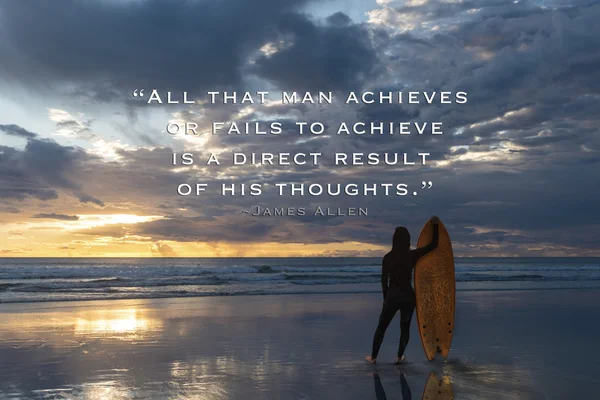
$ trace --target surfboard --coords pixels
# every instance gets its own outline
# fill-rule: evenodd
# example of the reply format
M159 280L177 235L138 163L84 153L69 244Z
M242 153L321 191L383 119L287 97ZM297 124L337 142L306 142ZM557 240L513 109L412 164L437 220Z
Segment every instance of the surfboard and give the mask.
M442 376L442 379L438 379L437 374L432 371L429 376L425 386L422 398L424 400L453 400L454 398L453 388L451 380L449 376Z
M419 259L415 268L415 282L416 308L420 336L427 359L432 361L438 352L446 359L449 353L454 327L455 305L455 273L453 252L450 237L444 225L440 220L438 229L439 235L439 240L437 248ZM423 227L418 240L417 247L427 246L431 241L433 233L433 223L429 220Z

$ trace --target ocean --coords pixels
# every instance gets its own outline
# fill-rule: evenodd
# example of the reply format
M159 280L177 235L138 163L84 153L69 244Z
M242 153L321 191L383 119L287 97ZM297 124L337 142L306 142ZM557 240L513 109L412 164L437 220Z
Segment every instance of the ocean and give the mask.
M368 293L380 291L381 258L0 258L0 303L84 300L247 295L325 293ZM456 290L515 290L600 288L600 258L456 258Z

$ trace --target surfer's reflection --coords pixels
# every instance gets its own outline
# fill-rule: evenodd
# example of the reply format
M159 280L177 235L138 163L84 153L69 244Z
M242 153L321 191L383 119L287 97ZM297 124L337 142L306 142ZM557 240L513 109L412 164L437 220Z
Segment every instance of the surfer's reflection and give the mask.
M452 400L454 399L452 382L449 376L444 376L440 379L438 379L437 374L432 371L428 378L424 389L422 398L430 400ZM376 371L373 375L374 379L375 393L377 400L386 400L387 398L379 376ZM404 372L400 370L400 377L402 397L403 400L412 400L412 396Z
M387 400L386 395L384 390L379 376L377 372L373 374L374 378L375 392L377 400ZM411 392L405 377L404 372L400 371L400 377L402 396L402 400L412 400Z

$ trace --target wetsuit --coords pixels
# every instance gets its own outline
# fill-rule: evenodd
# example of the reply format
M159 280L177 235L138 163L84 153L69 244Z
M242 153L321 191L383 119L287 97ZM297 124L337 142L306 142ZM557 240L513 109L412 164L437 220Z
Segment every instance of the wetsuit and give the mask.
M383 340L386 329L399 309L401 316L400 324L401 332L398 353L398 357L402 357L409 340L410 325L415 306L415 293L411 283L412 274L418 259L436 248L438 244L438 224L434 224L432 241L429 245L413 250L402 252L393 249L384 256L382 263L382 272L381 281L384 301L377 328L374 337L371 357L376 358Z

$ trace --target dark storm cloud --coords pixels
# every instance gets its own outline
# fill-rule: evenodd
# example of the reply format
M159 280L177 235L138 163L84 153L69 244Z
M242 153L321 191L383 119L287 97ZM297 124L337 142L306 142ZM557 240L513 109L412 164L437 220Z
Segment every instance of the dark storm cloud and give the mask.
M28 85L45 86L60 82L77 84L71 94L90 96L102 101L123 97L123 88L152 88L175 90L199 90L242 87L245 71L262 46L281 37L288 37L292 40L282 56L260 58L254 69L263 77L280 82L284 86L295 87L303 83L326 84L329 88L347 84L352 80L364 78L372 69L376 58L361 28L351 24L342 13L331 17L329 25L321 26L298 11L308 0L272 0L187 1L181 0L166 2L154 0L119 2L67 0L59 5L43 2L33 7L25 2L3 2L0 6L0 57L3 61L0 71L5 75Z
M44 219L53 219L67 221L75 221L79 220L79 216L75 215L71 215L52 213L40 213L32 216L31 218Z
M2 131L14 133L20 133L19 136L27 138L27 143L22 150L0 145L0 197L8 199L23 199L31 197L43 200L49 200L58 198L58 190L63 190L77 197L82 203L93 203L103 207L102 201L83 192L82 186L71 177L90 157L83 149L67 146L63 146L50 139L38 139L39 136L15 125L2 125ZM28 132L24 136L22 132Z
M1 131L8 135L19 137L27 139L32 139L37 137L38 135L23 128L17 125L12 124L10 125L0 125L0 131Z
M280 22L278 29L281 35L282 49L271 55L264 55L256 60L256 68L252 70L264 78L274 81L287 90L297 90L320 91L347 89L360 89L365 82L373 76L379 66L379 60L368 38L368 30L360 25L349 25L349 19L339 12L328 19L331 25L320 26L315 24L302 15L290 14Z
M36 198L42 200L58 199L58 194L56 190L46 187L38 185L36 178L32 178L25 168L19 166L21 158L22 152L11 147L4 146L0 146L0 198L22 200L28 197Z
M600 69L593 67L599 55L598 6L591 3L574 3L568 7L541 8L530 2L492 1L444 4L429 2L421 6L396 9L397 18L402 21L417 11L429 26L439 23L435 15L448 15L448 9L471 10L475 12L453 16L451 30L438 29L434 35L417 31L410 35L420 35L430 46L417 45L398 41L397 36L387 42L383 41L379 46L386 49L392 70L411 84L414 89L445 90L466 90L469 94L469 106L430 108L421 117L427 119L442 117L445 125L452 128L496 117L501 114L528 106L534 110L543 109L544 115L538 115L541 119L550 117L577 97L598 89L593 86L599 81L597 74Z
M330 24L336 26L345 26L349 25L352 21L351 20L347 15L342 12L337 12L327 17L326 21Z

